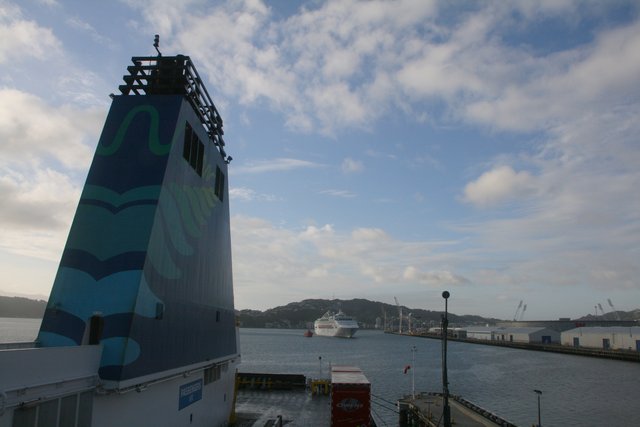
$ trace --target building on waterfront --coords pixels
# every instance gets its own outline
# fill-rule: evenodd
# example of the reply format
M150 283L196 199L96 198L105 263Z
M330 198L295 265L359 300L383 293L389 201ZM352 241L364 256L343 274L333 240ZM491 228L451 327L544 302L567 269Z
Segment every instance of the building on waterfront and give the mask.
M619 326L623 327L640 326L640 322L637 320L612 320L590 319L581 319L571 320L567 318L561 318L558 320L542 320L520 321L500 321L496 323L495 327L541 327L551 329L560 332L580 327L594 327L598 326L603 327L614 327Z
M640 351L640 326L622 327L581 327L572 329L561 333L561 341L562 345L577 347L598 348L608 350L631 350Z
M480 326L476 327L470 327L466 328L466 338L495 341L505 341L519 343L556 343L560 342L560 333L551 329L539 327L485 327Z
M494 332L496 329L496 327L471 326L466 329L466 337L471 339L486 340L494 340Z

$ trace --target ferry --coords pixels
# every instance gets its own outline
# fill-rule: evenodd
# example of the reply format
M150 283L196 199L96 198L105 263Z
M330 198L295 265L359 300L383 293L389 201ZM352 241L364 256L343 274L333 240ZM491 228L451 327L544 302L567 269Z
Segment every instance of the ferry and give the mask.
M314 322L314 328L316 336L351 338L357 331L359 327L356 320L339 310L338 313L335 313L328 311L321 317Z
M0 348L0 426L219 426L231 423L236 371L241 359L234 306L227 169L231 159L225 151L222 120L189 56L162 56L158 50L158 56L134 57L117 95L111 94L112 102L91 165L59 265L37 339L33 344Z

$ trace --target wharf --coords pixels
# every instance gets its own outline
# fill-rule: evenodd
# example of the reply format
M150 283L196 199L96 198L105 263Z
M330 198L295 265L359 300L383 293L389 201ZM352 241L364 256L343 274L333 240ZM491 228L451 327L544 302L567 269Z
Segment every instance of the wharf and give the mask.
M296 389L284 390L255 390L243 389L238 391L236 398L236 416L235 427L267 427L283 425L290 426L329 427L331 419L330 415L331 407L329 395L312 395L309 391Z
M610 350L582 347L574 347L557 344L527 343L496 340L490 340L467 338L457 337L449 335L447 341L454 341L472 344L495 346L534 351L549 352L591 357L633 362L640 362L640 352L631 350ZM386 333L415 337L441 340L442 336L438 333L416 334L402 334L387 331Z
M400 427L414 426L425 427L434 427L442 425L443 401L441 393L420 393L414 398L407 396L399 400L400 417L399 422ZM449 404L452 424L458 427L492 427L496 426L507 427L516 427L514 424L458 396L449 395Z
M235 399L235 421L231 424L236 427L271 427L288 426L329 427L331 423L331 404L329 379L308 379L302 375L255 373L238 373L236 377L237 389ZM396 402L399 410L398 426L403 427L413 426L426 427L434 427L442 424L441 416L443 411L442 393L422 393L416 395L415 399L408 395ZM456 427L516 427L514 424L456 395L450 395L449 399L452 421ZM371 426L376 425L373 418Z
M328 379L315 380L307 379L304 375L286 374L251 373L238 373L236 377L237 390L235 405L235 427L266 427L286 425L293 426L328 427L331 420L331 401L329 395Z

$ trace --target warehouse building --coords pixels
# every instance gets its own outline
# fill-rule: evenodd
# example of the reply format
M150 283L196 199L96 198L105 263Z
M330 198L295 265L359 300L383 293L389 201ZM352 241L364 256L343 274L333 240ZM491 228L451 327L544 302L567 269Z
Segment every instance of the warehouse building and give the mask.
M467 338L471 338L483 340L504 341L520 343L556 343L560 342L560 333L551 329L539 327L469 327L467 330Z
M496 327L490 327L475 326L466 328L466 334L467 338L483 340L494 340L494 332L496 329Z
M569 330L561 333L561 341L562 345L577 347L585 347L606 349L631 350L640 351L640 326L634 326L630 327L582 327Z

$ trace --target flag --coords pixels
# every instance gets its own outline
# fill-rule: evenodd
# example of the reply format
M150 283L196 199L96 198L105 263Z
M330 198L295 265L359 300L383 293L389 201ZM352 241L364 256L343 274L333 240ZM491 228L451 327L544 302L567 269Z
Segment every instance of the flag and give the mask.
M408 371L409 369L410 371L411 367L410 365L406 365L403 372L404 372L405 375Z

